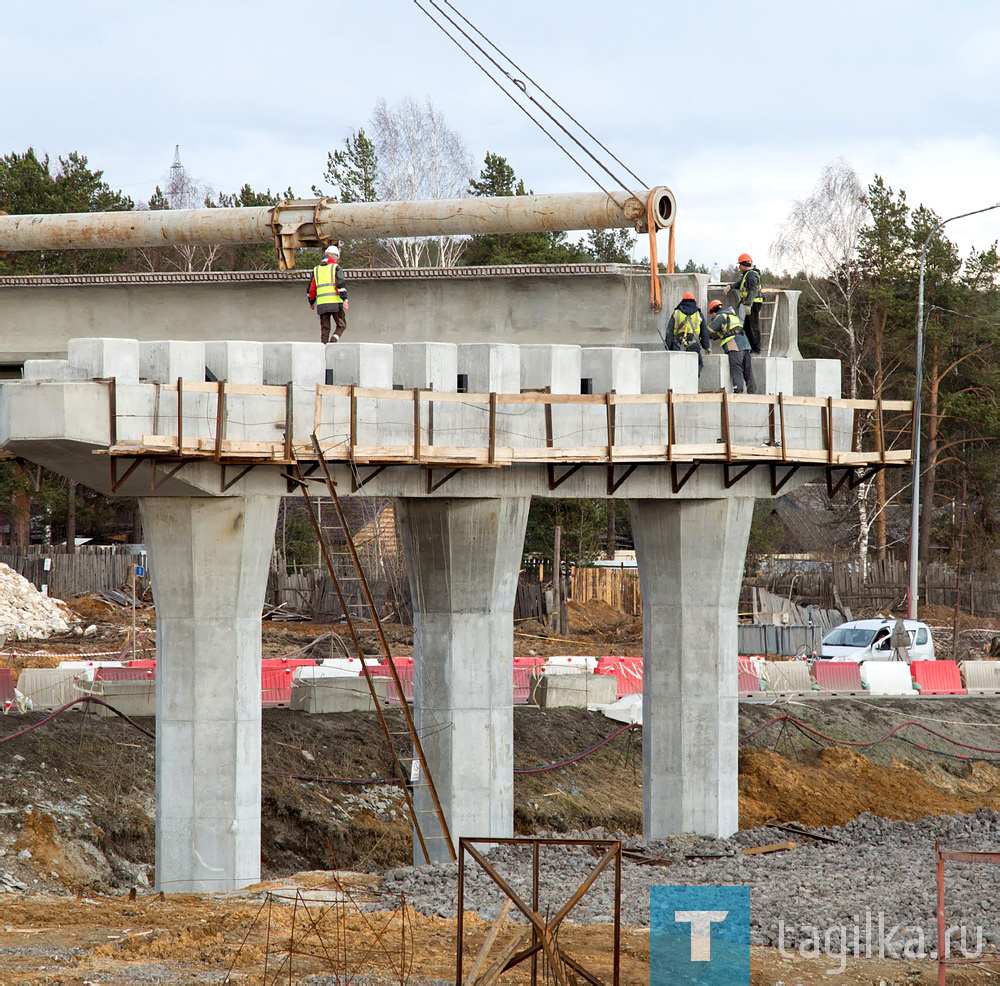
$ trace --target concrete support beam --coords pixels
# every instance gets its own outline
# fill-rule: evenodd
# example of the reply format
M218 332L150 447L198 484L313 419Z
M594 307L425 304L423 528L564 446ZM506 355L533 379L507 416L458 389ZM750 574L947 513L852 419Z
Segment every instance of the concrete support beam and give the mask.
M277 514L278 497L247 496L219 498L144 497L140 499L157 613L156 887L167 892L216 892L238 889L260 881L261 716L260 619Z
M139 377L146 381L174 384L178 378L193 382L205 380L205 346L203 342L168 340L139 342Z
M79 338L68 340L68 359L70 364L81 368L87 378L103 378L116 377L119 383L137 383L139 378L139 342L135 339L109 338Z
M513 608L530 498L486 499L400 499L399 513L414 609L415 715L424 750L453 838L475 835L505 837L513 834ZM414 790L417 810L432 809L426 787ZM436 862L449 859L442 842L427 845ZM415 843L414 863L424 862Z
M690 832L712 836L729 836L738 829L737 618L739 591L753 509L752 498L734 498L705 500L629 500L643 598L644 684L643 696L644 836L649 839Z

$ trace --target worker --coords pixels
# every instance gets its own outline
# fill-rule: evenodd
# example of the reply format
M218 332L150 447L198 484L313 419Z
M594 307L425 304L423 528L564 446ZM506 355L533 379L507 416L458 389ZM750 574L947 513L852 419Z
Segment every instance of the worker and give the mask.
M722 302L715 300L708 305L709 316L712 320L709 327L712 338L719 340L721 347L728 357L734 393L756 393L757 389L751 366L751 348L744 331L743 324L731 306L723 307Z
M699 376L703 367L702 349L707 353L711 351L711 344L707 325L693 293L685 293L667 321L664 343L667 350L697 352L698 356Z
M730 286L738 295L741 308L739 315L742 319L745 333L752 353L760 354L760 337L759 318L764 298L761 293L761 272L753 263L751 256L745 252L739 256L738 261L740 275L737 281L733 282Z
M320 335L322 343L338 342L346 329L346 311L348 310L347 289L339 263L340 251L336 245L331 245L326 248L322 262L313 269L313 274L308 291L310 307L317 308L320 320ZM336 328L331 338L331 316Z

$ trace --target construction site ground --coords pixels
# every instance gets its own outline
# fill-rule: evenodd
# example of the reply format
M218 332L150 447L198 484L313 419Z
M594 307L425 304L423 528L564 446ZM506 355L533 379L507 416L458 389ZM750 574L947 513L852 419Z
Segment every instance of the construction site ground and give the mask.
M0 890L0 984L193 982L339 982L319 962L299 961L292 978L286 965L275 980L275 945L292 937L293 907L276 905L263 920L264 892L312 887L334 892L376 892L380 873L411 862L411 835L401 796L392 784L342 784L329 778L376 781L394 774L374 714L313 715L268 708L263 716L263 885L236 894L159 896L151 890L154 847L154 741L124 721L73 711L0 746ZM864 813L904 820L1000 807L1000 764L950 759L912 745L906 738L936 750L957 750L907 726L896 737L868 750L851 749L803 734L789 719L764 725L779 716L792 716L834 740L871 740L912 719L973 746L1000 747L1000 699L928 699L900 700L851 699L741 706L740 735L765 727L740 749L740 822L743 829L777 821L817 826L844 824ZM515 826L518 834L602 832L634 835L641 832L641 736L627 730L571 765L515 777ZM573 757L620 731L622 725L585 709L515 709L515 765L542 766ZM536 623L518 625L517 653L641 653L641 622L598 605L571 608L572 633L557 639ZM936 968L930 960L849 960L845 973L827 977L813 961L783 958L774 948L754 949L755 984L802 983L895 984L936 982ZM406 911L412 951L411 984L455 982L455 920ZM22 645L25 652L86 653L122 645L131 614L90 598L73 604L96 633ZM264 622L264 655L286 656L327 634L313 650L336 654L343 626ZM559 942L610 981L611 927L566 925ZM622 938L622 984L648 983L649 929L627 927ZM367 919L357 914L338 929L344 954L372 939ZM41 720L40 712L0 718L0 738ZM371 956L358 984L400 981ZM412 629L388 625L394 653L412 652ZM474 953L490 925L471 915L469 945ZM986 973L965 970L949 973L949 983L987 982ZM17 656L9 665L56 663L57 658ZM149 608L137 614L137 629L153 629L153 612Z

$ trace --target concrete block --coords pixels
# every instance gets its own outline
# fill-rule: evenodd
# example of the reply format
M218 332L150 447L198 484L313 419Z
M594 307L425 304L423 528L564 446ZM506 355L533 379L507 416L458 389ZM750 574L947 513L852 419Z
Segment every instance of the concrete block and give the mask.
M466 392L470 394L516 394L520 392L520 355L518 345L498 343L458 344L457 374L466 376ZM458 430L453 444L471 447L485 447L489 441L489 419L490 405L486 402L468 402L458 407ZM497 416L497 445L521 445L518 424L526 408L500 404Z
M326 359L325 346L321 343L289 342L263 343L263 383L267 385L283 385L291 381L299 388L306 388L313 394L316 385L325 383Z
M776 394L780 393L791 395L793 391L793 371L794 361L788 358L753 356L752 361L752 366L757 386L758 393L767 394Z
M520 350L521 376L521 391L549 389L552 394L579 394L581 390L582 366L582 351L579 346L557 345L521 345ZM580 442L583 418L579 407L555 405L551 414L554 446L577 446ZM520 440L520 444L529 447L545 446L546 442L545 413L542 405L532 408L520 418L519 431L528 436Z
M22 375L24 380L41 380L52 381L88 379L89 375L81 367L76 367L67 360L62 360L40 359L42 360L25 360L23 367Z
M454 393L457 389L457 346L452 343L419 342L396 344L393 348L393 385L408 390L416 388ZM422 444L455 445L458 434L456 423L459 415L457 406L442 404L435 406L432 418L429 403L424 402L421 408L420 432ZM390 445L413 445L413 405L404 400L382 402L380 409L380 442Z
M498 343L471 343L457 345L457 373L468 375L468 393L494 393L515 394L520 392L520 347L512 344Z
M330 372L331 384L337 386L357 386L366 388L391 390L393 386L394 347L388 343L328 343L325 350L326 367ZM357 444L370 446L388 443L388 435L380 436L378 432L379 424L390 419L393 412L398 417L401 410L387 401L380 401L370 398L357 398ZM322 401L319 433L322 441L347 442L350 430L350 402L348 397L324 397Z
M292 688L291 708L312 714L363 711L373 711L374 707L369 686L364 678L340 676L296 678ZM375 678L373 682L381 704L387 704L390 678Z
M593 384L593 393L598 394L614 390L620 393L635 394L641 393L641 352L637 349L614 347L587 347L581 349L581 378L590 378Z
M451 343L429 342L401 343L394 346L393 384L408 388L421 388L453 393L457 390L457 346Z
M841 369L839 360L825 359L793 360L793 393L798 396L832 397L841 398Z
M139 342L135 339L107 338L80 338L68 340L68 360L71 365L80 367L86 378L104 378L115 377L120 383L136 383L139 379Z
M697 393L699 380L697 354L692 352L649 351L641 353L641 392L665 394L669 391L680 394Z
M521 345L520 350L521 376L520 386L522 391L549 388L551 393L566 394L580 393L582 353L581 347L569 345Z
M205 342L205 364L217 379L234 384L259 385L263 384L263 344L259 342L239 340L225 340Z
M539 706L547 708L558 707L571 707L584 708L594 705L611 705L617 700L617 680L614 676L584 672L551 674L547 672L535 679L534 700Z
M712 353L704 357L704 364L702 372L698 380L698 393L711 393L725 390L731 394L733 390L728 358L725 353Z
M139 378L152 382L175 384L178 378L195 382L202 382L205 378L205 343L198 341L163 340L159 341L139 342Z
M327 344L325 348L326 368L331 371L332 385L343 386L355 385L362 387L378 389L393 389L393 375L394 348L391 344L371 343L347 343Z

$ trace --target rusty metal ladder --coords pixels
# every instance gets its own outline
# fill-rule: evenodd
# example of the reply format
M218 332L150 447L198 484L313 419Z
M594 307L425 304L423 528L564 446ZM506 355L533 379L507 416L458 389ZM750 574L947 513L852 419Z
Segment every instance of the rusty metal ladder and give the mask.
M418 844L425 861L432 862L428 843L443 841L452 861L457 859L451 834L423 750L419 734L407 699L375 604L328 465L315 433L312 440L316 460L322 471L325 484L335 509L380 646L399 700L405 726L404 730L393 729L388 722L362 647L359 636L336 573L327 539L308 489L308 483L297 458L291 463L295 474L287 477L299 486L321 549L322 555L338 599L391 756L394 770L400 780ZM426 790L433 808L417 810L414 798L417 790ZM406 770L403 761L410 761L410 771ZM429 822L433 831L425 832Z

